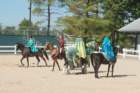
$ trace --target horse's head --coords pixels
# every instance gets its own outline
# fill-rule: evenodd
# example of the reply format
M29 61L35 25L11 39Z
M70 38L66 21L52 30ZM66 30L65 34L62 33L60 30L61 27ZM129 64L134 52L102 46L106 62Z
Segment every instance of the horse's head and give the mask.
M45 46L45 50L49 50L53 49L53 45L51 43L47 43Z
M19 49L21 50L25 47L24 44L20 43L16 43L16 50L20 50Z

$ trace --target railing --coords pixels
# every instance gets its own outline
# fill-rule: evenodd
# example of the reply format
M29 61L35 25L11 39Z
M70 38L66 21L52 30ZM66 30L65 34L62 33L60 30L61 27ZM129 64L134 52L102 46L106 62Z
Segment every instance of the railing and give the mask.
M12 45L14 46L0 46L0 53L12 53L17 54L17 52L18 52L22 52L19 50L17 51L16 49L16 45ZM73 46L73 44L69 43L71 44L65 44L65 46ZM43 48L45 46L36 46L39 48ZM56 47L58 46L53 46ZM49 52L48 50L47 52Z
M135 57L139 59L140 61L140 50L128 49L124 48L123 50L123 54L118 54L123 56L123 58L130 57ZM12 53L17 54L17 52L21 52L22 51L17 51L16 49L16 45L12 45L14 46L0 46L0 53ZM71 46L71 47L75 44L65 44L65 46ZM43 48L45 46L36 46L39 48Z
M124 59L125 58L128 56L129 57L137 57L140 61L140 50L128 49L124 48L123 50L123 54L122 54Z
M16 54L16 46L0 46L0 53L11 53L11 52L15 54Z
M18 51L16 49L16 45L12 46L0 46L0 53L12 53L16 54L18 53L16 52L22 52L18 50ZM43 48L45 46L36 46L39 48Z

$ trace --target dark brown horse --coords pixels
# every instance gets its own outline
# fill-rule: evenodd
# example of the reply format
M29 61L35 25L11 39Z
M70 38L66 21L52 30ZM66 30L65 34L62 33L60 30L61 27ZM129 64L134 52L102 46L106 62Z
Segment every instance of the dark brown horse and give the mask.
M40 61L39 57L40 57L44 60L46 67L47 65L47 64L46 60L47 59L48 59L48 57L46 51L43 50L45 49L39 49L39 51L34 53L31 53L30 48L26 47L25 46L25 45L21 43L17 43L16 46L17 50L21 50L22 56L21 60L20 61L22 66L24 66L24 64L22 62L25 57L27 60L27 67L29 67L29 57L36 57L37 61L38 59L38 64L37 64L38 66ZM44 54L45 56L44 58ZM47 58L45 59L45 58L46 57Z
M48 43L46 44L44 49L46 50L50 50L51 57L53 61L53 66L52 71L54 71L55 63L56 63L59 69L60 70L61 70L58 62L58 59L64 59L66 65L66 59L65 50L61 50L61 54L60 51L60 49L58 48L52 47L54 46L50 43Z
M108 61L101 52L95 52L91 54L91 63L94 69L95 73L95 77L98 78L99 78L98 73L99 67L100 69L101 64L107 64L108 65L108 69L107 76L108 78L110 67L111 65L112 67L112 76L113 78L114 67L117 60L117 51L118 51L117 47L114 47L113 50L116 56L114 61Z

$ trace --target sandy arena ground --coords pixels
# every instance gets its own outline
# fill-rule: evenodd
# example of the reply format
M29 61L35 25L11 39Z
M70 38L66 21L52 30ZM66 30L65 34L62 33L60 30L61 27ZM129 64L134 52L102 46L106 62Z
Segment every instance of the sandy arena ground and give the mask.
M58 71L58 68L56 67L54 72L51 71L52 67L52 61L47 63L51 66L49 67L45 67L43 66L44 64L42 60L39 67L36 66L36 59L34 58L30 58L30 66L29 68L20 66L20 62L21 55L7 54L0 54L0 93L140 93L140 61L136 58L128 58L124 59L121 57L118 58L118 62L116 64L114 73L115 77L106 77L107 66L106 65L102 65L100 69L100 74L99 72L100 79L95 79L94 74L94 72L92 68L88 68L88 74L76 74L80 72L80 70L78 70L72 71L72 75L67 75L62 71ZM60 64L61 62L61 69L62 67L63 61L59 61ZM26 63L26 59L22 62Z

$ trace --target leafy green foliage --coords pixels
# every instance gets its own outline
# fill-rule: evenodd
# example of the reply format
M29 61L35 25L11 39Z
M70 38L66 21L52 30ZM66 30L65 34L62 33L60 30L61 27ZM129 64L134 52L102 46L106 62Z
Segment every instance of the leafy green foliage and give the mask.
M60 23L65 26L65 32L72 35L81 36L86 36L99 35L103 33L103 32L106 33L109 31L109 26L110 22L108 20L100 18L100 17L96 15L97 8L95 2L94 4L93 0L67 0L66 3L66 4L69 8L69 11L72 12L73 15L71 16L67 16L63 17L59 20L59 24Z

